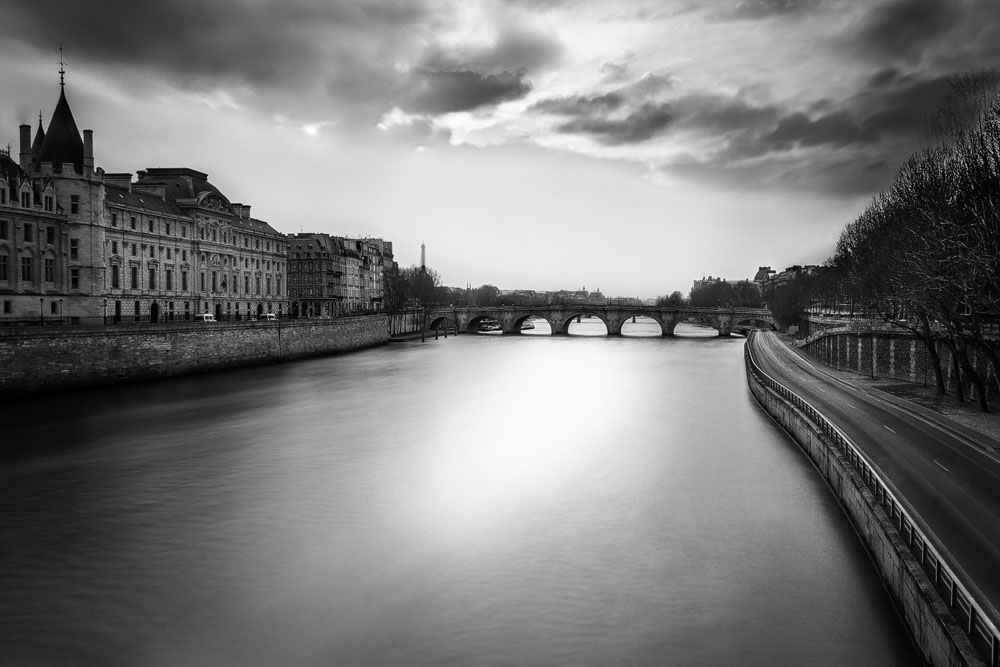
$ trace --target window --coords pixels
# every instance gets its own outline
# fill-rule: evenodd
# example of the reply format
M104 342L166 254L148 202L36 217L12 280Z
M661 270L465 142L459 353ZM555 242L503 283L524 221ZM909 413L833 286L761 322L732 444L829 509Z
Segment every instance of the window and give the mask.
M149 267L149 276L148 289L156 289L156 267Z
M169 222L164 222L165 228L165 235L169 236L171 233L171 227Z
M212 231L212 242L217 241L217 230L213 228Z
M250 293L250 278L248 274L246 277L245 275L245 287L244 292L248 294Z
M112 265L112 288L117 290L120 286L120 267L117 265Z
M46 227L46 240L47 244L51 245L55 245L55 227L51 226Z
M137 229L136 228L136 220L135 216L130 216L130 228L133 230Z
M6 183L0 183L0 205L7 205L7 192L8 192ZM5 302L5 304L9 302Z
M138 266L134 265L130 267L131 289L138 289L139 285L138 276Z
M184 238L188 237L187 236L187 229L185 225L182 225L181 230L181 236Z
M112 241L112 254L117 255L118 253L118 242L116 241Z
M154 246L150 245L149 249L150 253L150 258L155 258L156 255Z
M173 290L173 271L169 268L165 270L165 290Z
M0 220L0 239L8 239L8 221L4 220Z
M74 268L70 270L70 285L71 289L78 290L79 288L79 269Z
M54 210L53 197L50 195L44 195L44 210L50 212Z
M187 261L187 254L186 250L182 250L182 261Z
M135 243L131 244L131 255L133 256L137 256L137 248Z
M166 250L166 257L168 260L171 259L171 250L172 249L168 248Z
M12 313L12 302L9 300L4 300L3 305L3 313L8 314Z
M5 254L0 254L0 281L9 281L9 275L8 256Z
M30 201L31 197L31 193L24 190L21 194L21 206L24 208L30 208L31 203Z
M71 195L71 201L70 212L75 215L79 213L79 195Z
M148 222L148 232L153 233L154 231L154 222L151 218Z
M55 301L50 302L50 313L54 315L58 315L59 314L58 307L59 304Z
M25 224L24 229L24 242L32 242L33 233L32 232L33 228L29 224Z
M70 260L79 260L79 239L72 238L74 239L70 239Z
M140 301L134 301L134 318L137 322L140 318L141 309L141 305Z
M211 284L213 292L217 291L218 284L217 280L218 276L216 271L212 271L211 276Z
M255 243L256 247L256 249L260 249L261 246L260 239L258 238Z
M52 258L45 258L44 263L44 268L45 282L49 283L54 282L54 270L55 260Z
M182 282L181 289L184 291L188 290L188 274L186 271L182 271Z
M31 282L33 269L32 263L32 259L29 255L21 258L21 280L27 282Z
M201 272L200 277L200 289L201 291L205 291L206 279L205 281L206 276L204 272Z
M117 227L118 224L117 213L111 213L110 220L112 228L113 227Z

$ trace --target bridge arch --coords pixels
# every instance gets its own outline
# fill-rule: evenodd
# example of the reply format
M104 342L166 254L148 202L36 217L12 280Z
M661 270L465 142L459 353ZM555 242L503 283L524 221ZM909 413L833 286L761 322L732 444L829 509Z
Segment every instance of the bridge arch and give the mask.
M761 317L755 317L751 318L747 318L734 322L734 327L752 328L765 329L773 331L777 331L778 329L776 323L769 318Z
M428 328L431 330L450 329L458 330L458 325L452 317L448 316L437 316L429 324Z
M555 328L550 320L545 316L535 313L518 313L513 317L512 324L512 332L520 335L523 331L522 327L530 320L533 321L541 321L546 323L550 329L550 333L555 331Z
M553 334L558 333L564 335L569 335L569 329L571 325L579 319L581 322L584 317L592 317L601 321L605 326L607 333L604 335L612 335L614 327L610 319L600 312L591 312L587 310L582 310L578 311L567 311L566 316L561 323L558 324L558 331L556 326L553 326Z
M496 313L485 311L487 312L482 312L471 313L464 328L466 333L478 333L482 324L486 321L492 320L494 321L498 320Z
M637 318L646 318L654 320L659 326L660 330L660 335L665 336L672 335L677 318L673 318L668 321L659 313L638 311L632 312L628 311L624 311L624 316L618 324L618 334L628 336L629 334L624 333L625 325L630 323ZM609 327L609 334L612 333Z

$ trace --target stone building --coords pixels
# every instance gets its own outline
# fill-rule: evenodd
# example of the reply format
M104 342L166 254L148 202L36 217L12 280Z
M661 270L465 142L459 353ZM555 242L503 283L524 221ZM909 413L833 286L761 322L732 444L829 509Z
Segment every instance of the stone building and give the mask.
M211 183L205 173L186 168L151 168L138 172L134 183L131 174L107 174L95 165L93 132L78 130L61 81L59 99L46 130L40 121L33 140L30 125L21 125L19 160L15 162L8 149L0 153L0 321L60 319L72 323L188 320L196 312L211 312L219 319L255 317L263 312L288 313L286 254L287 239L265 222L251 217L249 206L233 203Z
M363 312L377 312L382 310L384 287L383 277L385 269L393 265L392 243L381 239L365 238L355 239L319 233L300 233L288 236L288 289L292 315L304 317L326 317Z

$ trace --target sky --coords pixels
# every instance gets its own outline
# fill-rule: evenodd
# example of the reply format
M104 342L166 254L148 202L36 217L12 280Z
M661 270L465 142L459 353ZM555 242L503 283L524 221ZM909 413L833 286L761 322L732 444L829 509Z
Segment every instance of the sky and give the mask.
M17 148L19 124L46 124L59 96L60 43L68 98L79 128L93 130L96 163L108 173L183 166L201 170L232 201L252 205L252 214L284 233L313 232L391 239L400 266L419 264L421 242L444 285L546 290L581 289L642 298L690 290L692 281L709 275L734 280L753 277L758 267L821 263L831 255L840 232L891 179L904 158L930 141L925 122L957 74L1000 67L1000 2L993 0L218 0L40 0L6 4L0 24L0 144Z

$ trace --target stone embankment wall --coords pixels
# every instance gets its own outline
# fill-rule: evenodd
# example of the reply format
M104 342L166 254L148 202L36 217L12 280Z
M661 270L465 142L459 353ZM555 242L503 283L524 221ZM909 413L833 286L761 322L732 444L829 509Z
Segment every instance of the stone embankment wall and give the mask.
M876 480L859 460L855 466L842 448L835 445L831 436L802 410L767 384L751 370L752 362L747 358L747 374L749 387L759 403L792 437L811 460L840 502L866 547L887 589L909 630L924 663L936 667L981 666L985 665L930 578L921 566L921 558L927 561L926 542L916 554L910 545L914 540L912 524L908 527L899 508L899 529L896 522L897 507L890 501L891 517L882 501L887 500L884 483Z
M874 335L845 331L831 331L814 334L800 348L824 364L838 369L881 378L887 378L933 386L935 380L929 354L923 341L911 335L880 332ZM984 355L977 349L970 349L970 360L977 372L986 382L989 399L996 398L996 383L993 377L993 371ZM951 350L948 346L938 343L946 389L950 391L954 390L956 382ZM974 397L972 383L965 383L966 394Z
M177 323L112 327L61 327L0 330L0 395L10 395L195 373L240 366L251 366L301 358L347 352L386 343L388 338L386 317L379 315L337 319L216 323Z

